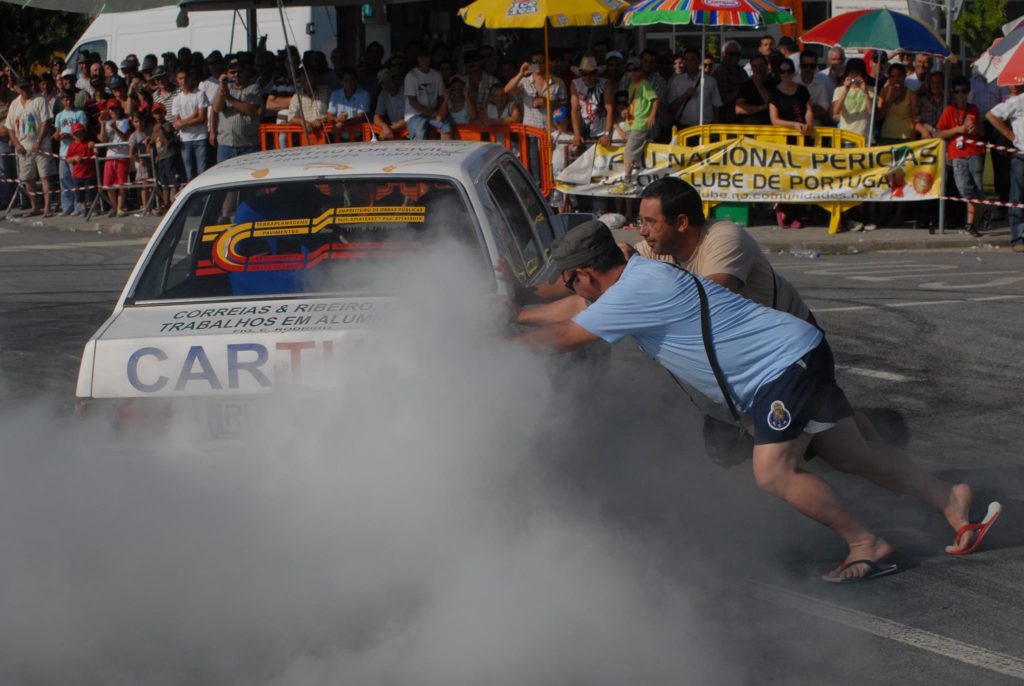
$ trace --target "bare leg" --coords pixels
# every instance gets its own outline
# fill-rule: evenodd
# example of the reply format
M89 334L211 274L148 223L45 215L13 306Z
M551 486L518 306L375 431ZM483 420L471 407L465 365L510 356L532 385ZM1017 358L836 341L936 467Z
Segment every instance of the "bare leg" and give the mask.
M867 559L877 561L883 560L891 554L892 550L888 544L868 529L866 525L847 510L829 484L816 475L798 471L797 467L811 439L809 434L803 433L796 439L783 443L755 445L753 452L753 465L755 478L760 488L784 500L802 514L832 529L847 543L849 550L846 562ZM845 569L838 568L828 574L838 577L860 576L870 571L861 564Z
M941 512L955 531L968 522L972 495L970 487L965 484L952 485L942 481L914 464L903 452L896 448L883 443L867 443L852 418L844 418L834 427L815 436L815 446L820 456L833 467L841 471L862 476L894 492L911 496L930 505ZM973 536L965 536L961 546L966 546Z
M43 195L43 208L44 214L49 214L50 210L51 192L51 188L48 177L41 177L41 184Z
M36 193L36 186L34 181L25 181L25 190L28 195L30 204L30 208L32 212L36 212L38 209L38 199Z

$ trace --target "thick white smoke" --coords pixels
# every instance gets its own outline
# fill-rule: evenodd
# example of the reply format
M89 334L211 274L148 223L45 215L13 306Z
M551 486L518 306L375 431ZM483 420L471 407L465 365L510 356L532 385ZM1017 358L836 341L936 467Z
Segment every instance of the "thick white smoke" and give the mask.
M741 664L718 656L719 637L680 580L680 549L705 554L699 539L670 539L660 507L673 502L669 517L695 515L718 485L705 468L664 467L679 460L704 461L693 435L666 454L660 431L676 441L685 409L676 398L641 398L631 386L553 383L549 362L503 340L494 304L454 253L423 261L403 278L409 290L397 299L388 324L372 334L366 354L338 360L342 387L329 394L282 396L265 409L246 442L210 449L181 433L151 446L116 440L103 425L29 407L0 416L4 440L0 500L0 683L164 686L185 683L420 685L742 683Z

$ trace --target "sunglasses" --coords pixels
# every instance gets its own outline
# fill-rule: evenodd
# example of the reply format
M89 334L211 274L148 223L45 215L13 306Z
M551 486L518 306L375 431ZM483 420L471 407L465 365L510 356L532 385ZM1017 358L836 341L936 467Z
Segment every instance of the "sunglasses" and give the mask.
M796 72L795 71L794 69L779 69L778 73L781 75L792 75Z
M571 292L575 292L575 284L578 279L579 275L578 270L573 270L571 274L568 279L564 279L563 282L564 286Z

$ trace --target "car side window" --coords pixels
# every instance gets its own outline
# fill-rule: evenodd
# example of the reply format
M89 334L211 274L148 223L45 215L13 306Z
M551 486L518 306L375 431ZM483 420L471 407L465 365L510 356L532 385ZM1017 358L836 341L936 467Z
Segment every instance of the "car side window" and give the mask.
M495 228L499 238L504 244L512 262L512 267L521 280L526 281L533 277L544 264L543 252L533 232L532 223L517 193L501 169L496 169L488 178L487 187L492 199L498 210L498 215Z
M554 239L555 234L542 198L535 182L524 173L522 169L510 160L502 162L502 166L523 204L543 248L547 250Z

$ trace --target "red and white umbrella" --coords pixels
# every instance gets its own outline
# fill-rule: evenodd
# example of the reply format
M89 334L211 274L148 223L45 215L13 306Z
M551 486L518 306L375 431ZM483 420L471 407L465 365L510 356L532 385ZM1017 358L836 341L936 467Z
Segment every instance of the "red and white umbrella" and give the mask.
M1015 28L1004 37L999 39L975 61L974 65L979 74L988 81L995 81L1002 86L1017 85L1024 84L1024 49L1020 48L1024 40L1024 22L1018 22Z

